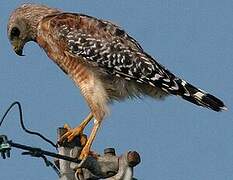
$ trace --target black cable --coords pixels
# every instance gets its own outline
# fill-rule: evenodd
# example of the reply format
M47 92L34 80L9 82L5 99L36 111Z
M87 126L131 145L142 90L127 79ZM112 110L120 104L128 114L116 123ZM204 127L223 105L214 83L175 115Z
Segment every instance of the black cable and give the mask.
M7 109L5 113L1 119L0 124L0 128L5 118L11 109L16 105L18 106L19 112L20 123L23 130L27 133L39 136L41 138L45 141L52 145L53 147L57 148L57 145L47 138L45 137L41 134L40 133L29 130L25 127L23 120L23 115L22 108L20 102L16 101L12 103L8 109Z
M25 151L27 152L23 152L22 155L29 155L33 157L41 158L43 159L45 164L47 167L51 167L56 173L60 178L61 176L61 174L57 166L49 160L47 158L41 151Z

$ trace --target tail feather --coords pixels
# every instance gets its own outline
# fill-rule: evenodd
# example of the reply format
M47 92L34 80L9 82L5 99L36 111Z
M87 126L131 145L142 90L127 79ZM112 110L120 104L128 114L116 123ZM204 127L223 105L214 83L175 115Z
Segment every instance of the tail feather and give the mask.
M159 87L160 88L167 93L175 95L180 96L184 99L199 106L201 106L206 107L215 111L218 111L227 110L227 108L221 100L214 96L198 88L197 88L189 83L177 77L167 69L155 61L152 62L155 64L155 70L150 74L140 79L144 82L146 82L155 87ZM154 58L150 57L147 53L147 56L152 59ZM148 66L148 62L144 64L147 64ZM150 68L151 71L151 67L147 67Z
M173 84L174 82L176 88L172 88L174 87L172 85L169 89L168 87L168 92L170 92L172 94L181 96L182 98L190 102L200 106L206 107L218 112L223 110L227 110L227 108L221 100L214 96L202 90L197 88L192 85L181 79L176 78L174 79L173 80ZM178 85L178 89L177 87Z

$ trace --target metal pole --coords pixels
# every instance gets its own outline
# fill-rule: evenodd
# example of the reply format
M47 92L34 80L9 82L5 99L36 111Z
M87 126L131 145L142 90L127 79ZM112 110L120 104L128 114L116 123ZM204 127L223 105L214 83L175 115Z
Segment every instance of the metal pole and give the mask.
M61 176L60 176L59 180L75 180L75 171L70 168L70 163L72 162L60 159L56 161L60 162L59 163L59 167ZM65 144L63 145L58 147L58 151L60 155L70 156L70 153L73 147L71 146L69 146ZM66 129L62 128L58 128L57 137L58 135L58 140L60 139L62 135L66 132Z

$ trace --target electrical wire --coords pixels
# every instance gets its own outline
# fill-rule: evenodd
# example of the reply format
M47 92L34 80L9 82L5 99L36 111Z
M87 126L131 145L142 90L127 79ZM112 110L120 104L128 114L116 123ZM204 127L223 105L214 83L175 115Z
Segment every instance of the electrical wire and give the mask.
M5 119L5 118L11 109L16 105L18 106L19 114L19 116L20 124L22 128L26 133L38 136L48 143L50 144L57 149L57 145L47 138L41 134L37 132L33 131L30 130L25 127L23 117L23 113L22 108L20 102L16 101L12 103L6 111L1 119L0 124L0 128L2 124Z

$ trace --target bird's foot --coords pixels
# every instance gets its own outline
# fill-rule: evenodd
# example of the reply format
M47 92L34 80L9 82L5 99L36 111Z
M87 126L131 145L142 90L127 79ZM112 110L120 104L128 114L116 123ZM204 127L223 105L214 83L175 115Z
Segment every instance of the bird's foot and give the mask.
M84 146L79 156L80 161L81 160L87 158L89 156L94 157L92 158L97 158L101 155L99 154L98 153L93 151L88 148L89 147Z
M96 153L95 153L89 150L91 149L85 145L82 150L79 156L79 158L81 161L78 166L78 168L82 168L83 165L88 157L89 156L93 156L94 158L96 154L96 158L97 157Z
M84 146L86 143L87 139L86 135L83 134L83 128L84 127L80 126L74 128L70 128L70 127L67 123L66 125L65 123L64 128L68 130L67 131L59 140L58 143L62 143L66 141L67 142L71 142L75 137L80 136L80 141L82 146Z

